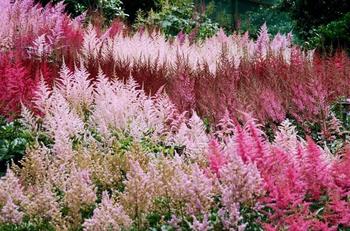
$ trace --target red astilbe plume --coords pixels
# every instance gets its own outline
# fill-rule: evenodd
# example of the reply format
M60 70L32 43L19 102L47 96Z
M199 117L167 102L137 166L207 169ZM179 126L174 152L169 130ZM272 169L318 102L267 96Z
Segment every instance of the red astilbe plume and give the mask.
M285 107L282 104L282 100L278 98L278 97L274 91L270 90L263 90L260 95L259 101L260 101L262 108L261 107L261 112L265 112L265 115L262 115L258 117L263 119L260 121L264 121L269 119L270 118L274 121L279 122L283 121L286 117Z
M21 109L20 107L21 103L32 110L34 105L31 100L32 100L38 84L41 78L44 78L47 83L51 86L52 81L58 74L55 72L57 68L52 64L45 61L22 59L16 56L15 52L13 52L0 55L0 113L10 118L15 118L19 113Z
M195 80L191 74L190 69L187 65L181 61L179 56L177 62L175 65L177 65L177 69L175 75L166 86L166 90L169 96L174 103L180 111L190 111L195 108L196 98L194 90L195 86Z
M252 158L251 160L256 163L260 164L267 154L268 150L268 146L266 144L265 138L266 136L262 130L261 129L262 125L258 124L256 120L252 118L249 114L245 114L246 120L247 121L245 126L246 126L250 135L252 145L253 149L251 150L252 154L251 153Z
M24 67L21 62L17 62L12 64L10 63L5 64L4 67L0 69L0 113L4 115L9 116L9 118L13 118L20 110L20 104L21 102L26 105L30 104L29 101L33 95L35 87L35 80L31 78L30 73L25 65Z

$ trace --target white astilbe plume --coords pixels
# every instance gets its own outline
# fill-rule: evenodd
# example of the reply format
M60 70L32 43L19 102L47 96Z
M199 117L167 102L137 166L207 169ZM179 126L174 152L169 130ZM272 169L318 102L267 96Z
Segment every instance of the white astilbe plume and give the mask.
M138 91L134 88L133 84L126 85L119 81L114 81L110 82L103 74L99 74L98 79L96 84L95 95L95 101L94 110L92 114L92 118L98 129L101 134L108 137L111 131L116 130L128 130L129 125L132 120L138 115L141 108L140 102L138 100Z
M32 131L36 131L38 128L37 119L32 111L30 111L27 107L22 104L21 107L21 116L22 116L21 120L22 122L26 127Z
M105 137L108 138L113 130L120 130L125 132L137 139L141 139L144 135L149 133L156 136L161 135L164 129L164 125L170 112L170 100L165 98L154 99L150 96L146 96L143 91L136 89L139 87L131 77L125 84L120 81L110 81L101 73L99 73L95 87L94 102L92 117L92 121L100 133Z
M228 61L232 62L237 70L243 60L247 60L252 61L267 58L270 53L274 56L278 56L282 55L287 63L290 63L291 48L295 47L291 45L289 36L277 34L276 38L270 41L266 24L261 27L259 38L255 41L250 39L247 33L242 36L238 35L226 36L222 29L214 36L205 40L200 43L190 43L186 37L184 41L178 38L172 42L167 41L163 35L155 33L143 32L138 32L128 36L121 33L113 37L103 36L97 39L96 32L92 29L88 30L84 37L83 55L86 60L93 58L97 60L112 61L116 63L123 63L130 64L130 68L139 63L155 63L158 65L176 66L179 57L187 60L190 68L195 69L200 65L206 65L211 73L215 74L218 62L222 56L223 52L227 55Z
M70 89L72 84L68 80L70 75L66 69L62 69L61 75L63 80L57 88L55 85L51 91L42 78L40 82L34 99L34 103L37 109L39 109L42 114L43 123L43 127L54 140L55 141L54 150L59 154L67 154L71 152L72 145L69 139L84 132L84 125L77 113L69 104L63 93L65 93L63 89ZM74 89L75 93L73 94L78 94L76 101L82 101L78 98L83 97L79 93L79 89ZM28 118L28 111L23 115Z
M62 94L66 99L74 110L79 114L83 114L85 110L89 108L93 102L93 86L89 79L89 75L86 69L83 67L79 69L77 68L73 73L67 68L65 64L63 64L60 74L60 78L59 79L58 88Z
M49 100L51 92L44 79L42 78L41 78L34 96L33 102L38 110L43 113L47 112L49 110L50 104Z
M90 58L97 59L99 56L102 46L101 40L97 37L97 33L96 32L92 25L89 25L89 27L86 31L84 35L84 37L82 49L82 53L85 58L90 59Z
M41 59L50 55L53 49L52 48L52 44L49 43L46 39L46 35L45 34L38 36L33 42L33 46L29 47L29 54L40 59Z
M66 100L57 89L54 89L50 98L51 103L49 110L45 113L44 118L43 126L49 133L53 137L55 142L54 146L54 150L59 154L66 154L70 152L72 144L71 143L70 138L77 136L84 131L84 125L82 121L79 117L75 112L71 110L67 101Z

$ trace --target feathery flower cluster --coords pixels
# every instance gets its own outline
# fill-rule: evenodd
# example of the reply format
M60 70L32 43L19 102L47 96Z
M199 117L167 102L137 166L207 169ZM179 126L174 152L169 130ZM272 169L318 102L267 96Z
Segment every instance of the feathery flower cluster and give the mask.
M82 229L86 230L131 229L143 230L154 227L181 229L208 230L216 229L227 230L234 229L243 230L250 227L259 226L269 230L292 229L300 227L305 230L334 229L350 226L350 206L348 200L350 185L348 178L349 151L344 151L343 158L331 157L328 151L323 150L310 139L306 141L298 136L295 128L287 121L282 123L273 142L268 141L256 122L246 114L246 124L240 125L226 116L218 123L217 130L207 134L201 120L195 113L189 118L182 116L164 93L159 92L154 96L147 96L132 79L125 82L110 80L101 72L96 80L89 80L89 74L82 66L73 71L63 65L59 79L50 90L42 81L36 93L34 104L39 113L35 114L26 109L23 114L23 119L34 134L45 136L52 141L47 144L39 143L29 151L19 166L13 165L0 181L0 224L20 224L26 221L36 224L44 221L57 230Z
M17 1L13 4L6 0L0 10L3 25L0 34L1 45L0 56L0 112L12 119L20 110L20 103L32 108L31 100L42 76L50 87L53 81L59 77L58 72L59 66L64 62L72 69L77 62L83 61L92 78L97 78L100 69L110 77L125 80L131 76L148 93L154 94L163 87L179 111L195 111L201 116L209 117L210 121L218 122L228 111L230 116L241 119L241 111L249 112L262 123L273 122L282 122L287 116L295 118L299 122L309 121L316 122L325 121L329 113L329 106L339 98L349 96L348 88L350 72L350 60L347 55L339 52L334 57L322 57L312 50L304 51L299 47L292 44L292 35L277 34L274 38L270 38L266 24L262 26L259 37L256 41L250 39L248 33L227 35L221 31L216 35L199 43L191 41L184 35L168 41L161 33L142 31L129 34L121 23L114 23L106 31L92 26L84 27L80 17L73 20L62 12L63 5L41 7L33 4L32 0Z
M264 24L256 41L249 39L248 34L227 36L221 31L215 36L197 44L184 36L167 41L162 34L149 32L126 33L120 23L115 23L106 31L92 26L84 27L81 18L73 20L63 13L63 5L41 7L30 0L14 1L5 0L0 3L0 90L0 113L13 119L21 111L22 120L36 140L20 163L9 167L5 176L0 179L0 226L46 225L47 229L64 230L147 230L151 228L159 230L240 230L258 228L269 230L333 230L350 228L350 174L348 170L350 163L350 148L346 147L339 153L332 153L317 146L311 138L303 139L299 137L294 126L285 118L289 115L301 122L307 121L330 123L320 134L328 140L333 140L333 133L340 133L339 122L329 112L330 104L340 97L349 97L350 58L340 52L331 57L322 57L312 51L304 51L291 43L291 35L277 35L271 39ZM274 141L269 141L257 123L282 122L275 132ZM207 117L213 124L207 128L202 117ZM244 111L250 111L255 120Z

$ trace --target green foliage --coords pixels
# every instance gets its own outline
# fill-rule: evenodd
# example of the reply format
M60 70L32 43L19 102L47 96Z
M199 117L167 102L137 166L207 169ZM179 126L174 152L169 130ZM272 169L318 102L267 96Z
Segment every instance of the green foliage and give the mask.
M281 0L280 9L281 9L289 14L295 24L295 28L300 38L305 41L302 45L309 49L313 48L317 48L322 51L332 52L339 48L347 48L350 41L350 1L346 0Z
M139 11L136 21L135 27L147 26L148 27L159 27L166 35L170 36L174 36L181 32L181 31L187 34L194 33L198 38L203 39L211 36L217 32L218 28L218 24L213 22L208 18L206 14L196 11L194 1L172 1L170 4L169 1L160 1L161 10L159 12L155 12L152 10L146 14L145 12Z
M220 28L223 28L225 32L230 33L234 29L235 25L234 21L235 21L233 12L232 12L230 4L228 0L224 1L217 1L211 0L213 1L208 2L206 6L206 15L219 24Z
M278 7L278 5L275 5L271 7L261 7L253 11L248 11L241 15L241 23L240 28L241 32L249 31L249 34L254 37L257 37L260 27L265 23L267 24L269 31L270 35L275 35L279 32L285 34L290 32L293 30L294 26L293 22L289 15L285 12L281 12Z
M24 219L26 220L20 224L1 224L0 226L0 230L3 231L55 231L55 227L51 224L49 222L45 221L39 223L35 223L28 220L29 219Z
M333 21L325 25L322 25L317 28L312 30L310 37L306 45L310 48L319 48L323 50L327 50L340 47L344 48L349 48L350 40L350 11L338 20Z
M21 123L17 120L8 123L4 118L0 118L0 172L3 173L6 171L7 166L12 160L18 162L23 156L25 152L27 144L33 142L33 138L30 132L23 127Z
M112 21L113 19L117 17L124 18L128 16L129 15L125 14L122 8L122 1L120 0L102 0L98 2L100 3L99 7L101 10L104 16L108 21Z
M157 11L159 8L159 4L157 0L136 0L138 1L130 0L124 0L123 3L124 10L127 15L128 13L128 18L129 23L133 24L135 21L137 14L137 13L140 9L145 12L149 12L152 9Z
M261 225L261 223L266 222L268 218L267 217L267 216L263 214L256 209L252 208L251 206L245 205L242 204L240 208L240 213L242 217L242 219L241 223L246 224L245 230L250 231L262 231L263 229Z
M167 156L174 156L175 152L179 154L180 154L183 152L184 146L172 146L166 145L160 141L156 143L148 136L146 136L142 138L141 142L141 146L143 151L149 153L160 153Z
M314 29L322 25L326 25L331 22L337 20L342 17L345 13L350 12L350 2L347 0L283 0L281 3L281 8L290 14L293 20L295 20L297 30L302 38L305 39L309 38L312 33Z

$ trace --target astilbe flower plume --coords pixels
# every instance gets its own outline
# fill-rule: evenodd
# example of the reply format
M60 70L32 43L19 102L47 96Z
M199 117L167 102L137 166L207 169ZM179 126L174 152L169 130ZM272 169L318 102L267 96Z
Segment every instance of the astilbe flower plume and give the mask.
M268 215L269 228L297 230L316 229L323 230L349 226L349 184L347 176L348 153L342 159L328 158L326 152L309 139L305 141L299 138L292 127L285 123L273 143L269 142L255 121L240 112L247 110L262 123L283 121L288 114L300 122L307 120L319 122L327 119L330 104L336 101L339 96L349 96L349 58L340 52L333 57L322 57L312 51L304 51L291 43L291 35L278 34L271 39L264 24L256 41L249 39L248 34L227 36L223 31L201 43L191 43L187 37L167 41L161 33L148 31L131 34L123 33L120 25L115 24L105 31L93 26L84 28L80 18L73 20L63 13L63 5L34 6L33 1L2 1L0 12L0 53L0 112L13 118L22 104L28 107L26 119L33 130L39 130L52 139L53 145L45 152L41 150L30 151L21 168L15 168L19 173L17 177L10 169L0 183L0 223L20 223L26 215L30 220L45 219L59 229L75 229L82 224L86 230L112 228L148 228L148 215L167 211L173 218L172 222L162 217L160 223L173 223L175 227L191 219L189 227L196 230L212 229L211 212L216 210L224 229L243 229L245 225L240 210L242 206L249 206ZM204 116L215 123L224 117L215 134L218 139L212 142L200 117ZM82 211L92 209L97 206L90 219L84 220ZM169 147L174 150L174 159L161 151ZM111 197L103 192L101 204L97 202L102 188L111 192ZM156 150L150 149L145 142L149 137ZM162 199L168 203L164 206L156 202ZM59 73L58 65L65 63ZM237 121L248 121L240 126ZM57 197L57 191L64 194Z
M63 55L67 60L71 61L73 57L77 58L76 54L72 55L71 51L76 51L81 46L81 42L76 43L77 37L82 37L80 29L82 28L80 19L72 20L63 11L65 6L61 3L54 5L49 4L43 8L32 0L22 0L16 1L4 0L0 9L1 24L0 35L0 70L1 76L0 81L2 88L0 98L0 110L2 114L10 118L18 116L20 102L31 108L32 108L31 99L33 98L36 87L42 76L51 85L53 78L57 77L57 67L52 61L60 63ZM69 45L70 50L66 49Z
M0 223L14 223L16 224L21 222L24 214L21 210L28 201L28 199L23 191L23 187L20 182L20 181L12 170L8 170L5 176L1 179L0 184L0 201L1 205L0 216Z
M131 227L132 221L121 206L115 203L105 190L102 195L102 200L98 208L95 209L93 216L85 221L83 225L84 229L88 231L91 230L107 230L109 229L118 230Z
M2 4L0 15L3 20L0 32L2 57L6 62L15 58L16 64L0 65L0 73L14 73L0 79L0 86L5 86L0 95L0 112L10 118L18 115L20 102L32 109L30 101L42 75L50 88L54 79L59 77L57 67L65 61L70 68L81 61L85 64L91 79L97 78L100 67L109 77L124 80L129 79L131 74L136 82L148 93L154 94L163 87L180 112L195 110L198 115L207 117L217 123L228 108L231 116L241 118L239 111L251 111L253 116L263 123L283 121L287 115L291 115L300 122L307 120L318 121L324 120L321 115L339 96L348 96L350 91L346 87L349 82L349 57L340 52L332 57L322 57L313 50L304 51L299 47L292 44L292 35L277 34L274 38L270 37L266 24L263 25L256 41L249 38L248 33L227 35L221 30L214 36L199 43L189 41L188 37L182 36L168 41L163 34L155 31L141 31L134 33L127 33L124 26L117 21L105 30L96 26L83 27L82 16L72 20L63 11L64 7L62 3L43 7L34 4L32 0L16 1L12 4L9 0L5 0Z

